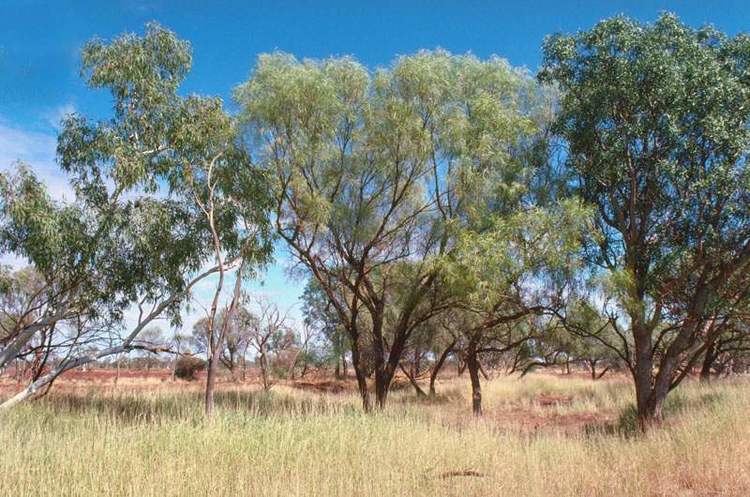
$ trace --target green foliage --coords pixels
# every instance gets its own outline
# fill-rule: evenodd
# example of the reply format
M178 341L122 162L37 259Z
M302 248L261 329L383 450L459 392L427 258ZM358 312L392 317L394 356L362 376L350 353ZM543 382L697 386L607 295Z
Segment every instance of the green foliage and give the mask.
M435 192L428 182L433 175L441 190L439 202L469 202L485 198L480 190L487 186L497 198L517 197L524 189L519 165L510 151L536 129L528 96L534 87L532 80L497 58L484 62L470 56L456 56L440 51L399 58L390 69L372 75L350 58L298 62L288 54L261 55L249 81L236 89L236 97L243 106L245 120L252 125L259 145L259 158L277 176L277 187L283 188L301 224L351 230L353 239L364 243L378 233L380 216L389 212L389 192L399 193L398 213L404 218L416 209L424 209L424 196ZM358 202L360 186L365 199ZM446 198L460 195L461 201ZM469 205L460 212L470 213Z
M581 268L581 262L576 256L584 231L590 226L591 210L574 200L566 200L549 209L538 207L518 211L510 215L489 215L490 219L486 228L480 231L467 229L460 233L455 251L445 265L445 283L474 304L491 307L504 299L513 299L514 288L529 284L538 286L547 285L553 290L555 277L564 282Z
M750 214L750 170L745 166L750 137L747 125L750 114L750 81L745 74L750 55L750 39L743 35L731 38L711 28L692 29L667 13L650 26L622 17L602 21L591 30L574 36L556 35L545 40L545 60L540 79L558 84L563 94L556 129L568 143L568 163L577 194L597 207L603 239L597 248L595 261L613 269L624 267L631 273L632 292L652 295L673 294L666 299L680 302L679 292L692 292L700 282L696 275L704 269L706 277L721 272L719 261L736 261L746 249Z
M28 259L45 283L36 303L34 317L10 332L13 340L0 360L4 361L36 333L43 333L60 323L76 327L76 333L99 333L101 329L108 331L111 341L124 321L125 310L137 304L143 318L169 317L176 324L180 319L180 307L193 280L214 254L214 233L218 234L223 250L228 257L244 257L247 275L270 258L271 238L268 211L270 207L269 185L265 174L253 167L241 145L233 119L224 112L220 99L177 94L191 63L190 46L170 31L150 23L144 36L128 34L107 43L96 39L85 46L82 53L82 73L90 87L110 91L114 111L110 119L94 122L75 114L65 120L58 141L58 161L68 175L76 195L75 202L54 202L29 167L19 164L14 172L0 174L0 249ZM213 214L210 218L205 215L209 202Z
M635 381L640 426L661 415L661 407L669 391L683 380L715 332L715 322L743 313L741 301L747 289L750 264L750 176L748 157L750 146L750 81L747 70L750 59L750 36L730 37L710 27L693 29L671 14L663 14L652 24L643 24L623 16L601 21L590 30L573 35L556 35L546 39L540 81L557 85L561 93L560 108L553 130L566 142L566 165L569 190L595 208L598 236L589 240L585 253L590 263L587 275L591 277L590 306L604 309L616 334L608 341L627 362Z
M306 353L310 354L310 360L315 363L336 362L349 349L347 336L339 317L319 283L313 279L309 279L302 296L302 311L305 317L305 325L321 333L325 339L325 346L321 349L317 349Z

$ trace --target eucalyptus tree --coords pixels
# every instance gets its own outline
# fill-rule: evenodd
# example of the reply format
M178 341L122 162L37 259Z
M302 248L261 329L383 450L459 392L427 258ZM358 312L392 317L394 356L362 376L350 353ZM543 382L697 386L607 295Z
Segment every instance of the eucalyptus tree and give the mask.
M284 312L274 303L264 298L256 297L251 302L254 312L250 311L247 315L249 319L246 324L249 332L249 344L256 354L256 360L261 372L262 387L265 391L269 391L273 385L271 356L280 354L291 347L295 340L294 334L289 324L288 313Z
M228 307L222 308L214 319L214 329L224 330L223 340L219 344L221 348L217 360L229 371L233 378L237 378L237 368L241 366L245 374L247 353L250 347L254 325L255 315L241 305L237 305L229 318L229 321L225 327L224 320L229 316ZM194 350L199 353L205 353L208 360L212 352L208 346L211 339L210 320L208 316L200 319L194 324L191 337Z
M235 310L240 302L242 280L252 274L255 266L263 263L269 258L271 250L270 235L267 213L270 206L264 175L252 166L248 156L238 142L237 128L232 118L225 113L220 99L192 96L180 100L170 130L168 160L173 164L168 178L170 190L188 203L202 215L211 237L211 246L218 275L207 317L206 330L208 359L205 398L205 411L208 416L212 415L214 404L214 391L218 367ZM227 269L236 267L235 279L229 303L223 311L225 315L221 322L217 321Z
M642 427L661 419L663 402L697 360L716 316L733 314L739 297L749 289L743 279L750 263L750 171L746 163L750 136L750 81L747 70L750 59L750 38L742 34L731 38L710 27L693 29L680 22L673 14L664 14L654 24L643 24L621 16L600 22L590 30L573 35L557 35L546 39L540 80L557 84L562 93L556 131L566 144L567 168L573 192L595 207L599 235L585 250L599 285L590 305L604 308L617 337L615 344L628 365L634 381L638 415Z
M28 341L21 343L17 341L13 352L9 354L8 345L17 340L19 331L37 321L44 312L44 293L45 283L40 274L32 268L28 267L14 270L9 267L0 267L0 342L3 346L6 358L0 368L14 360L17 378L19 377L21 362L30 363L32 377L36 377L44 368L51 355L52 350L51 343L57 338L53 328L42 327L36 336L31 336Z
M232 125L216 98L180 97L177 91L191 64L190 45L156 24L150 24L144 36L124 35L108 43L98 40L90 41L82 51L82 72L90 87L109 89L114 105L111 119L94 122L76 114L65 119L58 143L58 161L77 195L74 204L53 201L29 168L21 166L15 174L0 177L1 208L0 241L4 250L26 258L44 279L44 288L33 307L35 318L14 329L0 351L0 366L41 330L67 322L91 322L112 330L112 344L82 353L74 348L58 365L5 404L9 405L33 395L65 371L100 358L144 347L137 342L138 335L156 319L167 318L179 323L179 309L196 283L218 273L220 282L225 272L241 264L248 270L267 259L271 247L268 239L266 183L263 174L250 166L243 151L235 145ZM137 313L134 324L124 318L131 308ZM123 326L131 326L122 337L116 336Z
M523 108L534 80L496 57L486 61L436 51L401 57L388 68L372 73L350 58L300 62L286 54L261 55L249 80L235 91L257 148L255 160L274 176L276 230L296 260L306 268L325 293L350 341L352 360L365 410L371 408L366 378L373 371L377 406L383 406L405 348L419 326L453 305L452 296L438 283L444 256L453 250L455 236L479 188L512 191L518 165L508 157L536 127Z

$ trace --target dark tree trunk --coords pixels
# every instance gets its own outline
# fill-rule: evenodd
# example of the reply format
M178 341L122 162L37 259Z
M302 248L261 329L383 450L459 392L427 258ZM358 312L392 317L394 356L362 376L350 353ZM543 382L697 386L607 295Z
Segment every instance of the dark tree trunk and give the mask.
M710 381L711 377L711 372L717 357L715 344L712 340L709 344L705 352L701 368L699 377L701 382L706 382Z
M455 339L449 346L445 348L439 357L437 361L433 367L430 375L429 390L429 396L433 399L436 395L436 391L435 386L438 375L448 357L452 352L456 342Z
M386 357L384 342L380 333L381 338L375 340L374 348L375 352L375 384L376 402L379 409L385 408L389 390L397 368L398 368L405 349L408 334L403 330L400 332L395 332L396 336Z
M466 363L469 373L472 390L472 411L475 416L482 416L482 399L479 368L480 370L480 365L475 352L471 352L466 359Z
M354 368L360 394L362 400L363 410L366 412L370 412L372 408L370 397L365 374L359 368L355 366Z
M382 314L373 315L372 328L373 341L372 344L372 353L374 364L374 372L375 394L376 405L378 409L384 408L387 398L389 383L387 372L386 355L383 333L383 323L381 318Z
M407 378L414 389L418 397L426 398L427 395L417 382L415 376L409 372L401 365L399 365L401 370Z
M363 410L366 412L370 412L372 408L364 367L361 360L359 349L359 345L355 339L352 339L351 347L352 351L352 364L354 369L360 395L362 400Z
M379 409L384 409L386 404L390 383L387 377L387 372L382 368L378 368L375 373L375 386L376 404Z
M636 383L637 403L637 412L639 428L643 431L647 431L650 427L661 424L663 420L663 409L664 403L671 388L671 382L665 379L671 379L674 367L669 358L665 358L660 365L660 369L653 383L649 380L648 384L644 385L639 382Z
M658 399L654 396L652 372L653 366L651 330L642 325L643 321L636 315L632 327L633 331L635 350L635 362L633 370L633 376L636 394L636 407L639 426L643 432L651 425L660 423L661 418L661 409L664 399Z
M481 366L478 359L477 345L475 339L469 340L469 342L465 359L466 367L469 373L472 391L472 411L474 415L478 417L482 415L482 399L480 377L480 370Z

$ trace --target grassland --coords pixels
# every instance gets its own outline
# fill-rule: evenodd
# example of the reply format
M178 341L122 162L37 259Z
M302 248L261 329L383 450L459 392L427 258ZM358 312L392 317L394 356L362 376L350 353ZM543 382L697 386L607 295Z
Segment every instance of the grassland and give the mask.
M744 380L716 382L708 387L689 382L670 399L666 426L643 436L633 432L629 407L630 385L621 377L593 382L587 379L532 375L524 379L498 377L485 385L485 417L478 421L471 418L465 377L440 383L441 398L433 402L420 401L407 389L394 393L387 411L372 415L361 414L355 395L312 392L281 385L265 395L252 386L224 384L218 399L219 413L212 421L203 420L198 387L156 381L148 388L130 383L111 388L77 385L0 416L0 496L122 496L153 497L192 496L673 496L750 496L750 383Z

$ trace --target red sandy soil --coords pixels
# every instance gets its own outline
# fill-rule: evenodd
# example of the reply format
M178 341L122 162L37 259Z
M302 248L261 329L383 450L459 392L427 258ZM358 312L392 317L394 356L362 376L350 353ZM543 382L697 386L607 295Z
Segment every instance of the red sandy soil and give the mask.
M116 386L126 391L175 390L192 390L202 388L206 372L199 372L195 381L172 380L172 371L168 369L134 370L121 369L119 373L114 369L89 369L87 370L72 370L67 372L56 381L53 388L54 392L65 392L107 390ZM290 381L281 381L277 383L304 390L325 393L340 393L357 390L353 380L335 380L323 372L311 371L302 379ZM247 387L251 390L260 386L259 372L249 368L245 380L234 380L228 375L222 376L218 381L219 387ZM0 398L16 392L29 380L26 379L19 383L14 379L12 374L0 375Z
M533 407L516 403L485 407L484 420L493 423L498 429L531 434L541 431L571 434L597 427L605 427L617 421L618 412L602 410L595 412L557 413L555 407L569 405L574 399L569 396L542 392L532 403ZM116 369L90 369L69 371L55 383L53 390L55 394L78 394L86 392L122 390L128 392L169 391L200 391L203 387L203 376L192 382L179 380L172 381L172 373L170 369L128 370L123 369L118 373ZM322 371L311 371L302 379L282 381L279 384L302 390L326 395L356 392L356 383L353 379L337 380L329 373ZM447 425L460 427L474 421L469 410L468 397L445 403L437 403L427 407ZM252 390L260 389L260 379L257 371L249 369L245 381L234 381L227 375L220 379L218 388L236 388ZM12 395L23 386L7 375L0 377L0 399ZM393 389L412 388L404 378L397 378ZM540 374L552 374L561 378L575 378L586 377L585 373L578 375L557 375L553 373ZM606 381L625 381L614 377Z

